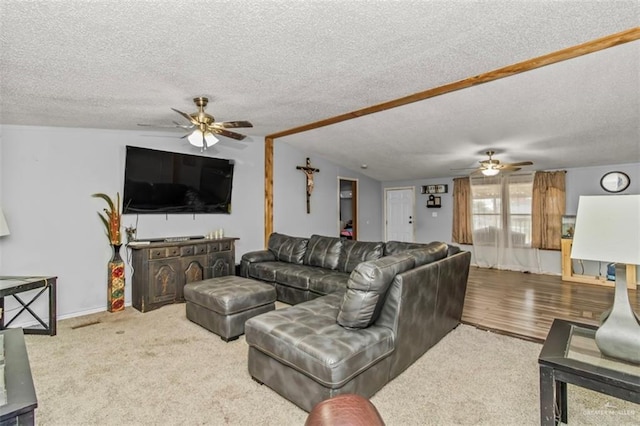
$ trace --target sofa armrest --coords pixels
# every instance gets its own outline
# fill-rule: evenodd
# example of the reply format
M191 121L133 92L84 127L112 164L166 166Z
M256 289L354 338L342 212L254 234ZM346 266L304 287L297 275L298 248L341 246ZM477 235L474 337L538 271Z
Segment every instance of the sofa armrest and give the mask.
M275 261L276 257L271 251L267 250L260 250L258 251L249 252L244 254L241 259L251 263L263 262L268 261Z
M449 332L459 324L462 314L470 264L471 253L464 251L452 256L410 270L397 275L390 288L380 316L375 324L389 328L396 333L396 348L392 356L390 378L394 378L404 370Z
M248 276L248 268L250 264L255 263L272 261L276 261L276 256L272 252L268 250L260 250L258 251L248 252L243 255L241 259L240 266L240 276L247 278Z

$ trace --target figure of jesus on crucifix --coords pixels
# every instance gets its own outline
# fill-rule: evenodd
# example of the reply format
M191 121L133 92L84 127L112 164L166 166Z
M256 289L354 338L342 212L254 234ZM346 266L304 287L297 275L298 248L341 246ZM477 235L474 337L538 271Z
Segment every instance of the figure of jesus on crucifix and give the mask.
M296 169L301 170L305 173L306 177L306 198L307 214L311 213L310 212L310 197L314 187L314 173L319 172L320 170L311 166L310 160L307 156L305 166L296 166Z

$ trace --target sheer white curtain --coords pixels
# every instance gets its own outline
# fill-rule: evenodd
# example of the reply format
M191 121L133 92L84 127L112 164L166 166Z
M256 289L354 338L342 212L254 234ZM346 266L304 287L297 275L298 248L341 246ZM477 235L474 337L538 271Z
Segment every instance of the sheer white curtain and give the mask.
M473 248L475 260L478 266L483 267L540 273L538 250L531 247L531 234L532 194L534 173L524 173L522 174L503 174L493 177L487 177L483 176L470 178L472 199L471 203L473 242Z

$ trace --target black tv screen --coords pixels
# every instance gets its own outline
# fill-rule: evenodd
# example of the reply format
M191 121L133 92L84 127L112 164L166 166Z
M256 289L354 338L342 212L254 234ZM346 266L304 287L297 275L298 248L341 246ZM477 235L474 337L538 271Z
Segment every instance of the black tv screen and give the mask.
M190 213L230 213L234 164L232 160L169 152L130 146L126 146L125 179L122 204L124 214Z

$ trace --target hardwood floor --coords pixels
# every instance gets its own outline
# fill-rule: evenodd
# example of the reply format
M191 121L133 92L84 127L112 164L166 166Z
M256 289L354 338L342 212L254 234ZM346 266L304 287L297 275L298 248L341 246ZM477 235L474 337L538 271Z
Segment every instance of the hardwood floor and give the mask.
M462 322L481 328L540 342L545 340L554 318L559 318L584 323L598 325L601 314L612 306L614 289L611 287L562 281L560 276L535 274L479 268L471 266L462 318ZM640 315L640 290L629 290L629 298L635 312Z

